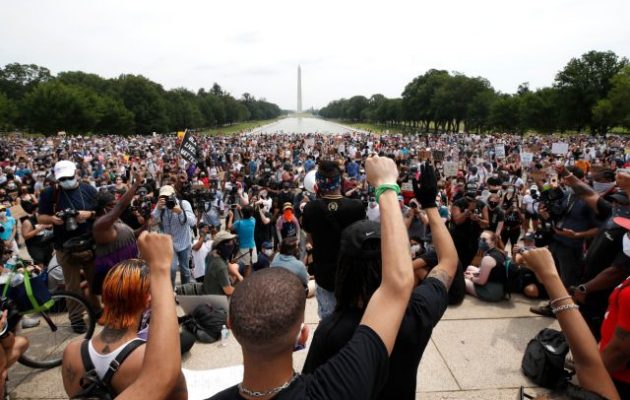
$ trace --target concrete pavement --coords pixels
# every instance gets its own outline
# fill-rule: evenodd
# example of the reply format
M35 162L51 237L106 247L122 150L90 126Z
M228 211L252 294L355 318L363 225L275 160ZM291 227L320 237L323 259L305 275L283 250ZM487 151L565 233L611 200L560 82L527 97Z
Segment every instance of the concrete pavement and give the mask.
M537 389L521 374L520 365L524 350L529 340L540 330L546 327L560 328L554 319L535 316L528 311L530 306L539 303L520 296L513 296L511 301L496 304L484 303L468 296L462 305L449 308L435 329L424 355L418 372L417 399L426 400L450 399L491 400L515 400L520 386L525 386L529 393L543 393L546 391ZM183 357L183 367L190 371L189 388L192 399L212 394L213 387L219 387L238 382L238 369L227 370L227 380L218 378L220 368L239 366L242 362L240 347L231 335L227 346L221 347L217 344L195 344L191 353ZM60 368L44 371L37 371L18 365L9 370L9 383L12 399L67 399L62 384ZM313 333L318 323L316 299L312 298L307 301L305 321ZM306 357L307 349L294 354L294 363L296 370L300 370Z

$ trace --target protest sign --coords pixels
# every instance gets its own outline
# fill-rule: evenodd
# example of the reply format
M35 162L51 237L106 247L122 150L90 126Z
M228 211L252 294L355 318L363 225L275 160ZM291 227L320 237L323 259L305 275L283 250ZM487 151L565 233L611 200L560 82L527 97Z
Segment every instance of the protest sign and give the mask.
M445 152L441 150L435 150L432 152L433 158L433 160L439 162L444 160Z
M529 166L533 160L533 153L527 152L522 152L520 156L521 158L521 163L526 166Z
M498 144L500 145L495 145L495 157L498 158L505 158L505 146L502 144Z
M197 151L197 144L195 139L191 131L186 131L183 137L183 140L179 152L181 157L187 161L191 163L196 163Z
M444 176L448 178L449 177L457 176L458 168L458 163L456 162L444 162L443 167Z
M569 152L568 151L568 144L566 143L558 142L552 144L552 153L558 155L564 155Z

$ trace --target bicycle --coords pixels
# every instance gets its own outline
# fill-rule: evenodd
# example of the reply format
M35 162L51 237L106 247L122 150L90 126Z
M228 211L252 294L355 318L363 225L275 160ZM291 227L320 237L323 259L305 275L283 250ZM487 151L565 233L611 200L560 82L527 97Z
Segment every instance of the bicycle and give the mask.
M28 339L30 344L28 350L19 358L18 362L28 367L42 369L48 369L61 365L64 350L69 342L78 338L90 339L94 332L96 321L95 315L89 303L81 296L75 293L62 290L55 290L51 292L48 287L48 270L36 273L37 269L28 260L18 259L16 266L16 271L10 274L21 273L24 278L24 289L22 298L14 298L22 292L20 288L11 287L8 291L7 287L11 282L11 276L5 284L4 294L8 294L16 304L21 316L26 316L40 318L40 322L37 326L24 329L18 324L16 333Z

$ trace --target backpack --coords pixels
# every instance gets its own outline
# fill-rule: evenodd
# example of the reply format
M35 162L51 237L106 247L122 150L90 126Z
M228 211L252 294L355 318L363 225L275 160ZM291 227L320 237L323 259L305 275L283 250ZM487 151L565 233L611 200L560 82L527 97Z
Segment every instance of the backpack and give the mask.
M533 381L537 385L552 389L557 389L561 382L566 381L569 375L564 368L565 358L569 351L569 346L562 332L552 329L547 328L540 331L528 344L525 351L522 362L522 367L523 373Z
M535 338L528 343L522 362L522 369L525 375L531 379L536 385L551 389L559 393L566 394L568 398L582 400L606 400L603 396L580 387L570 382L571 378L573 374L566 371L564 367L566 355L569 353L569 346L562 332L553 329L545 328L538 333ZM525 397L534 398L530 396L526 395ZM522 394L523 388L520 389Z
M209 304L199 304L189 316L184 319L183 323L183 327L195 336L197 340L203 343L212 343L217 341L221 336L222 327L227 324L227 316L224 310L214 308Z
M123 349L110 364L109 369L101 381L91 360L88 348L89 344L89 340L82 341L81 350L81 356L85 371L80 383L82 390L71 399L94 400L98 399L103 400L110 400L115 398L117 394L111 385L112 378L127 357L137 348L146 342L140 339L136 339L126 345Z

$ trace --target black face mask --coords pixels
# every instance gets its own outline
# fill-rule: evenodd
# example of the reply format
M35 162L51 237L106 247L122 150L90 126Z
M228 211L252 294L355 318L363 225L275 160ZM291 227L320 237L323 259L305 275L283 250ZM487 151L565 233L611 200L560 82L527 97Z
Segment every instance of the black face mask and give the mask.
M499 203L497 202L488 202L488 204L489 208L493 209L497 207Z
M230 259L233 253L234 248L234 244L232 243L221 243L217 248L217 252L218 252L220 256L226 260Z

